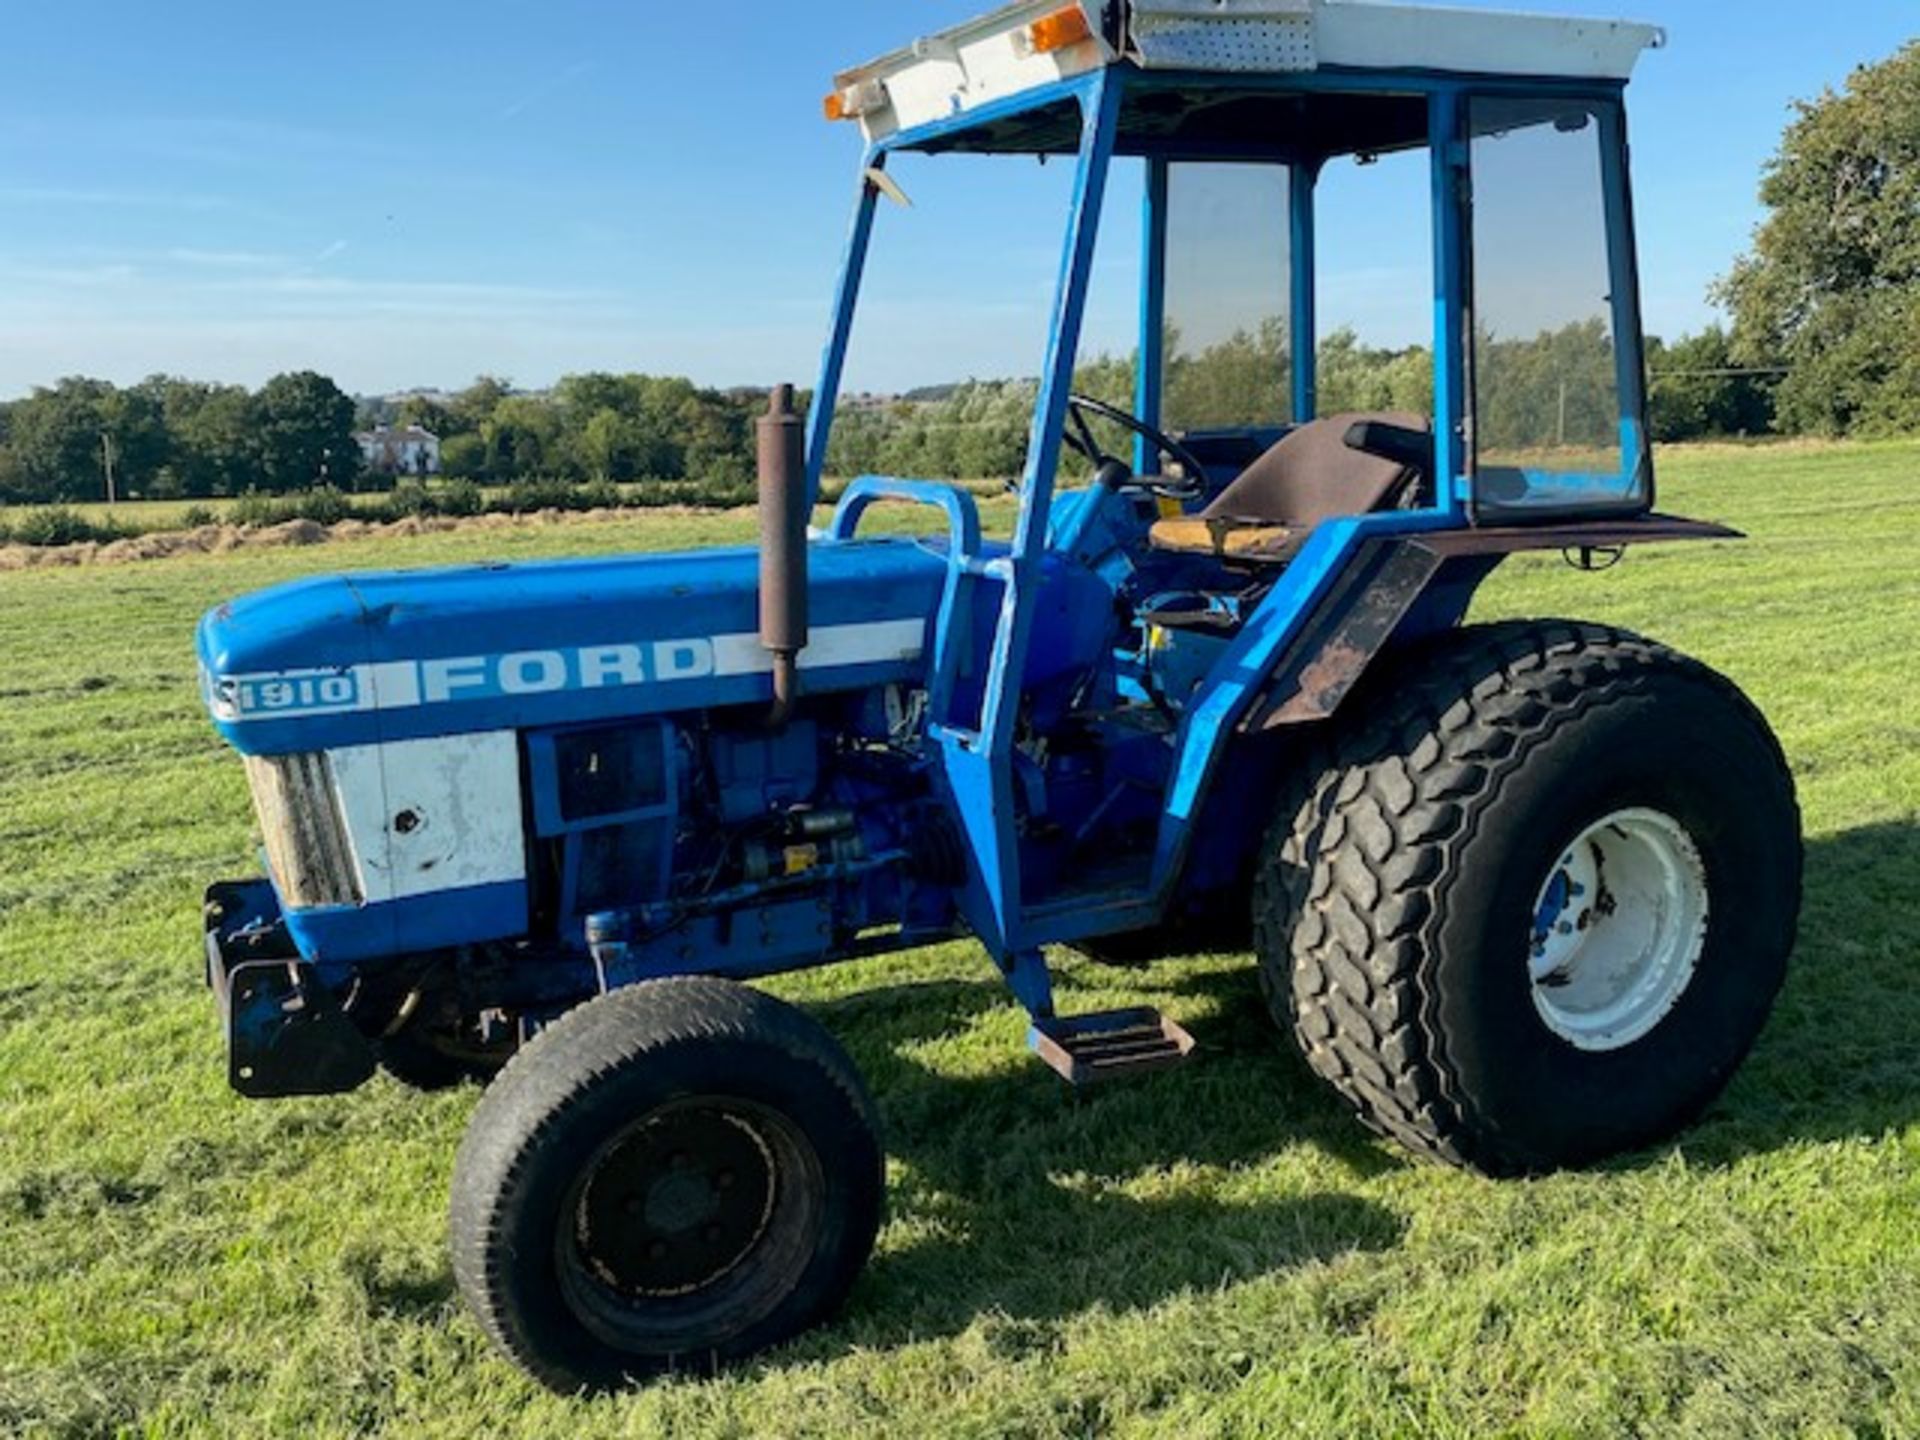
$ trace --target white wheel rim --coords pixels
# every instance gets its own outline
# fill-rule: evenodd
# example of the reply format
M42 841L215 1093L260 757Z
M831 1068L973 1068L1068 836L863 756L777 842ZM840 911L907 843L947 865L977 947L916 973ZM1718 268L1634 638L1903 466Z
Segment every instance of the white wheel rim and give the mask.
M1581 1050L1599 1052L1621 1049L1645 1037L1672 1011L1691 982L1704 948L1710 911L1705 866L1690 835L1676 820L1656 810L1637 808L1613 813L1584 830L1559 856L1536 899L1529 954L1531 993L1538 1013L1552 1032Z

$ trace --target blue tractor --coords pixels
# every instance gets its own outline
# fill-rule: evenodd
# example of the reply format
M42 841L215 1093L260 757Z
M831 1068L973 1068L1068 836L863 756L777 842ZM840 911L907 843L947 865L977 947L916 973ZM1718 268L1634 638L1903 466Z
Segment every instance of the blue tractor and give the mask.
M752 978L974 936L1031 1019L1031 1048L1074 1086L1180 1064L1193 1041L1153 1010L1071 1016L1055 1010L1048 946L1119 960L1211 946L1252 949L1273 1016L1365 1123L1422 1154L1498 1176L1580 1165L1672 1135L1719 1093L1764 1024L1794 938L1803 855L1792 780L1766 721L1726 679L1648 639L1570 620L1467 626L1475 589L1509 554L1556 551L1591 567L1641 543L1732 538L1728 529L1655 513L1622 95L1648 27L1341 0L1029 0L840 76L826 110L864 132L855 217L810 421L781 387L759 428L762 541L758 548L312 579L233 601L207 616L198 635L208 707L250 774L269 877L212 887L206 941L238 1091L259 1098L348 1091L382 1068L421 1086L488 1080L454 1173L451 1231L457 1285L491 1338L542 1382L571 1391L744 1357L818 1322L846 1296L882 1217L884 1158L874 1107L846 1054L813 1018L746 985ZM969 488L872 475L848 483L823 534L811 531L879 201L900 194L890 162L960 152L1065 160L1073 182L1012 537L986 538ZM1431 219L1430 407L1327 415L1316 397L1316 192L1326 166L1353 157L1414 156ZM1285 366L1269 376L1283 419L1207 430L1162 422L1174 361L1166 298L1188 178L1224 167L1265 176L1287 201ZM1138 345L1128 406L1073 393L1076 360L1109 178L1123 162L1143 176ZM1592 286L1514 297L1516 265L1543 251L1591 266ZM938 538L869 533L877 502L931 506ZM1586 310L1573 341L1538 318Z

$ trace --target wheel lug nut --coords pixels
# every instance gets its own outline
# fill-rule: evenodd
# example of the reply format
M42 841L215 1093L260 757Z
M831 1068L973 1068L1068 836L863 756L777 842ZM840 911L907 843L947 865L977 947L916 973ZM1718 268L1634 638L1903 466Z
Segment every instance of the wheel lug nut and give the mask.
M735 1173L730 1170L722 1170L715 1176L715 1184L717 1188L723 1190L730 1189L735 1183Z
M647 1244L647 1258L657 1261L664 1258L667 1252L667 1247L664 1241L656 1239Z

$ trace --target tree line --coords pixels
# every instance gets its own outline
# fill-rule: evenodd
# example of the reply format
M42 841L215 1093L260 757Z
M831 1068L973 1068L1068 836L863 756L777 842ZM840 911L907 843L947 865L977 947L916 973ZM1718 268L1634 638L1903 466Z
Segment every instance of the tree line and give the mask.
M1478 337L1478 432L1483 446L1498 451L1592 450L1617 444L1620 417L1615 347L1605 322L1595 319L1531 337ZM828 463L834 473L991 477L1017 475L1023 466L1038 384L1031 379L976 381L843 409L836 420ZM1195 352L1168 331L1162 426L1170 431L1274 424L1291 419L1292 365L1285 325L1270 319ZM1713 330L1671 345L1649 339L1651 432L1659 442L1773 434L1773 406L1764 380L1734 370L1727 333ZM1424 345L1399 348L1366 345L1352 329L1339 329L1319 342L1315 371L1317 413L1386 412L1431 415L1434 397L1432 352ZM1108 355L1081 365L1075 373L1075 390L1131 411L1135 398L1135 358ZM1117 433L1104 437L1112 453L1130 454L1131 446Z
M366 474L354 430L381 424L420 426L440 438L443 476L490 486L527 482L672 486L678 498L741 499L752 484L753 422L765 405L765 391L704 389L685 379L596 373L565 377L550 392L518 393L500 378L484 377L458 393L356 403L325 376L303 372L275 377L257 391L160 376L123 389L99 380L71 378L0 408L0 503L43 504L99 500L111 491L122 499L198 499L385 488L391 478ZM1024 464L1037 385L1032 379L970 381L888 400L850 400L838 413L828 463L832 472L993 478L1017 476ZM1542 446L1594 443L1614 428L1611 341L1598 323L1524 341L1483 342L1482 433L1497 443ZM1163 416L1171 430L1273 423L1287 419L1292 370L1284 324L1273 319L1192 352L1170 331ZM1368 347L1349 329L1325 338L1316 357L1320 411L1432 411L1431 351ZM1772 412L1750 381L1710 376L1655 394L1656 439L1766 431ZM1077 390L1131 409L1136 361L1128 355L1095 357L1076 372ZM1655 352L1710 372L1728 357L1725 336L1708 336ZM1114 434L1111 449L1126 453L1125 437Z
M452 397L414 396L369 410L367 420L419 425L442 438L442 469L448 476L496 484L534 477L580 482L697 481L724 490L752 483L755 421L766 405L766 389L703 389L685 378L591 373L564 377L549 392L517 393L502 378L484 377Z
M65 503L105 497L110 476L119 498L194 499L379 488L391 481L364 473L355 427L417 425L440 437L443 476L484 485L654 483L682 498L739 501L752 487L753 422L765 404L765 391L704 389L685 379L593 373L566 377L546 393L516 393L504 379L483 377L459 393L357 403L325 376L303 372L275 377L257 391L158 376L124 389L96 379L69 379L0 408L0 503ZM998 478L1018 475L1024 464L1038 382L1011 378L935 387L896 399L843 401L828 457L831 472ZM1601 446L1617 431L1613 344L1598 320L1527 339L1479 338L1480 432L1484 445L1515 450ZM1285 323L1273 317L1196 351L1168 332L1162 419L1169 430L1271 424L1289 419L1292 367ZM1653 436L1664 441L1772 431L1775 411L1767 386L1738 369L1731 337L1716 329L1670 347L1651 340ZM1434 371L1428 347L1374 348L1345 328L1324 338L1315 357L1319 413L1366 411L1432 412ZM1077 369L1075 389L1130 410L1134 393L1135 357L1101 355ZM1114 453L1128 453L1125 436L1108 436Z
M504 485L527 480L565 482L695 481L717 493L734 493L752 482L752 420L765 403L765 391L703 389L676 377L571 375L543 394L517 393L501 378L484 377L457 394L357 403L326 376L301 371L275 377L257 390L157 375L127 388L88 378L69 378L0 407L0 503L56 504L108 498L193 499L385 488L392 480L366 473L355 431L383 423L420 425L442 439L442 472L449 478Z
M277 376L257 390L157 376L125 389L94 379L71 378L0 407L0 503L59 503L106 498L110 490L120 498L178 498L240 495L251 490L280 493L324 486L351 486L360 478L361 452L353 438L356 405L331 380L308 371Z

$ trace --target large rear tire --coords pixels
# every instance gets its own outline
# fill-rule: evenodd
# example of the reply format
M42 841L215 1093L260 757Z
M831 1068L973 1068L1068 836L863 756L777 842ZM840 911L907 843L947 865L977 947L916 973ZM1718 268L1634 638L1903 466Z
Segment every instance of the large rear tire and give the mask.
M557 1391L602 1390L674 1370L706 1372L785 1340L821 1320L841 1302L871 1251L882 1208L885 1168L874 1111L850 1059L822 1028L791 1006L725 980L694 978L649 982L590 1001L545 1030L511 1062L481 1100L456 1163L451 1218L453 1269L461 1293L491 1338L533 1377Z
M1411 653L1371 690L1364 724L1338 744L1309 801L1275 818L1257 883L1261 962L1270 993L1290 995L1294 1030L1309 1063L1377 1130L1428 1156L1496 1175L1581 1165L1663 1140L1691 1122L1722 1089L1758 1036L1784 975L1801 899L1802 848L1792 778L1765 720L1731 683L1696 662L1630 634L1566 622L1528 622L1454 632Z

